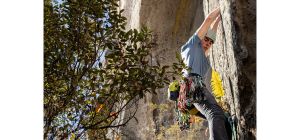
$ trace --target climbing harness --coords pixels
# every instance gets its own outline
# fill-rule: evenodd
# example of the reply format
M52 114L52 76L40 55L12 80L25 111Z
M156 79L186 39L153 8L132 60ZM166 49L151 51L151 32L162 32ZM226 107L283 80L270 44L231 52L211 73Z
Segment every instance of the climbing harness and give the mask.
M184 79L180 82L180 89L179 94L178 101L177 105L179 110L182 112L187 112L188 110L187 108L192 106L193 103L198 102L199 102L204 99L203 88L205 87L204 84L202 77L198 75L194 75Z
M180 81L179 85L175 82L172 82L169 87L168 92L169 99L174 101L175 97L176 98L175 103L176 119L181 130L185 130L190 128L190 123L191 115L195 115L198 111L193 107L193 103L198 102L199 102L204 99L203 88L205 87L204 84L202 77L198 75L189 75L191 76Z

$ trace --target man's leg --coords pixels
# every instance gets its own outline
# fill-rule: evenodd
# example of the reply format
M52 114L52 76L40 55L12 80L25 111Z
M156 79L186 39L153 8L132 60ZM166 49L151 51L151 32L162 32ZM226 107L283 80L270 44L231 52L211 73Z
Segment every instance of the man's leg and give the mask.
M197 112L196 116L200 117L204 119L206 119L206 118L200 111L198 112Z
M228 138L225 126L225 118L224 113L222 109L217 103L211 93L209 93L206 89L205 92L205 100L200 102L201 103L194 103L194 106L205 116L207 120L209 125L210 139L211 140L228 140Z

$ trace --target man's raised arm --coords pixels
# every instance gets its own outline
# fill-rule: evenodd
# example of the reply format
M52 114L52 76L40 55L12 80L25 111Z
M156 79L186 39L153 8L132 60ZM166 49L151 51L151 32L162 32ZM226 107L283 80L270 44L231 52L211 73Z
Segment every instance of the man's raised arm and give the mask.
M207 32L210 27L210 26L213 22L220 14L220 8L218 7L215 9L210 13L208 15L205 19L201 26L197 29L197 34L200 39L203 39Z
M218 26L221 19L221 15L219 15L213 24L212 28L212 32L213 30L216 34Z

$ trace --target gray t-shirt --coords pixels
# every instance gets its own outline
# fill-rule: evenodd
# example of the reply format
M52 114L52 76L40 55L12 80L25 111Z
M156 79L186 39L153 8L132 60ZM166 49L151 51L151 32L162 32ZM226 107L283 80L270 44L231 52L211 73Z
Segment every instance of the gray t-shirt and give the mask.
M211 93L210 79L211 81L211 73L212 69L210 64L209 61L205 55L205 53L201 44L200 38L198 37L196 33L191 37L190 37L188 41L181 47L181 56L183 60L183 61L187 66L191 68L190 74L191 73L195 73L201 75L204 79L205 84L209 87L208 89ZM187 70L183 70L183 74L186 78L188 76L188 72Z

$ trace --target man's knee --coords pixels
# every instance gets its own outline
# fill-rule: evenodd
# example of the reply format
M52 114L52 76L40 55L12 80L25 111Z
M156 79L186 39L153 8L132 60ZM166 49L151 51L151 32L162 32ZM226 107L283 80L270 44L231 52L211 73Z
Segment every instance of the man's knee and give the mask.
M207 119L219 119L217 120L222 119L224 120L225 118L224 113L222 109L222 108L217 105L212 105L212 107L211 107L207 117L209 118Z

